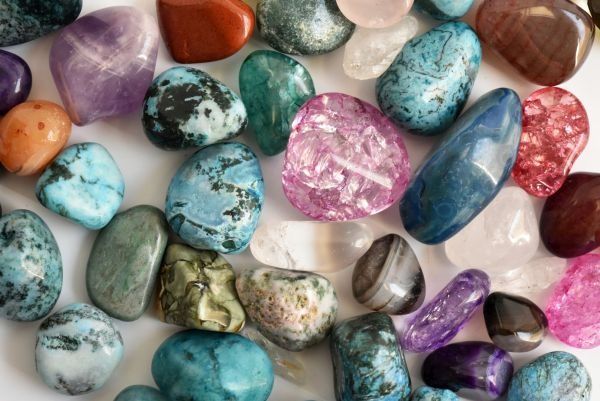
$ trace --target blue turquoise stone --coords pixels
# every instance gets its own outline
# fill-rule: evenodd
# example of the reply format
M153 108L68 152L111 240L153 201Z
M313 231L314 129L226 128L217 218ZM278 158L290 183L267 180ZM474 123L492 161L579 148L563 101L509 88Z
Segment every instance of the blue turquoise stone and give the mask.
M272 365L268 355L255 343L237 334L212 332L199 330L190 330L177 333L163 342L154 355L152 362L152 374L157 385L170 401L266 401L273 387L274 377Z
M413 392L410 401L459 401L458 396L453 392L449 390L445 389L440 389L434 388L427 386L421 386Z
M473 6L474 0L415 0L414 5L415 9L434 18L435 19L445 21L458 19L464 16L469 10Z
M168 189L165 212L168 222L175 233L189 245L197 249L212 250L222 253L235 253L243 251L247 246L256 228L264 201L264 182L259 162L255 154L245 145L238 143L225 143L209 146L198 151L181 166L173 178Z
M591 397L592 380L587 370L578 358L567 352L558 351L545 354L519 369L513 377L509 387L507 401L589 401Z
M442 141L416 172L400 204L400 213L406 230L416 239L426 244L438 244L452 237L472 220L492 201L508 178L515 162L521 135L522 112L520 99L516 93L509 89L500 88L487 93L468 109L446 133Z
M69 147L63 150L45 170L38 180L36 187L36 196L45 207L89 229L96 230L100 229L107 225L116 213L123 199L125 186L123 177L113 158L102 145L95 143L81 143Z
M409 41L386 72L378 79L376 85L377 99L381 110L401 127L417 135L428 136L440 134L452 125L464 107L470 94L481 63L482 53L480 42L475 32L464 22L448 22L429 31Z
M169 401L162 393L155 388L143 385L134 385L126 388L118 394L114 401Z
M336 401L343 401L367 400L372 401L407 401L411 392L411 382L403 353L398 344L393 323L388 315L376 312L343 321L337 324L333 330L331 338L331 349L334 371Z
M57 301L62 289L63 270L61 254L55 239L49 228L37 214L27 210L17 210L3 216L0 220L0 316L7 319L21 321L33 321L46 316L52 309Z

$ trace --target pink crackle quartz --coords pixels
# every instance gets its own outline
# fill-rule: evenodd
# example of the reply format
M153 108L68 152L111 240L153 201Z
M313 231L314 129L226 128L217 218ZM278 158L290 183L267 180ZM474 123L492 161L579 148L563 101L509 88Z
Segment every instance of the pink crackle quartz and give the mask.
M530 194L539 197L546 197L552 195L562 186L574 163L585 147L589 136L589 120L585 109L579 99L569 92L563 89L554 87L547 87L532 93L523 103L523 131L517 160L512 173L515 182Z
M371 104L351 96L339 93L328 93L312 98L301 107L292 123L292 130L287 148L282 176L284 191L291 204L308 216L318 220L336 221L353 220L377 213L389 207L404 194L410 177L410 165L408 155L400 131L390 120Z

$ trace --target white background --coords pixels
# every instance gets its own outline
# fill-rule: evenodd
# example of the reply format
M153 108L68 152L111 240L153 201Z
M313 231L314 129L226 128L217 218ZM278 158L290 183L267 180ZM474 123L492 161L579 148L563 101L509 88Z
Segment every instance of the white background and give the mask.
M168 183L178 167L194 151L166 152L154 147L145 137L140 122L141 111L130 116L96 122L86 127L75 127L69 143L92 141L101 143L109 149L123 172L126 180L126 194L121 210L140 204L151 204L163 209ZM56 236L62 252L65 272L63 289L57 308L76 302L89 302L84 283L86 263L95 234L48 211L39 204L34 195L35 177L19 177L3 172L0 176L0 201L5 212L18 208L27 208L36 212L46 221ZM65 398L46 387L38 377L34 368L34 351L35 335L39 322L23 323L0 321L0 383L2 400L34 400L57 401ZM123 387L134 384L153 384L150 369L152 354L162 341L180 328L161 323L150 309L140 320L129 323L116 321L125 341L125 357L112 378L100 391L77 398L86 401L111 401ZM576 94L587 108L591 120L592 134L586 150L575 166L574 171L600 171L600 95L599 91L600 45L597 41L586 63L577 75L562 86ZM308 377L307 384L302 390L277 378L270 401L334 400L332 369L326 342L298 355L305 362ZM318 93L337 91L348 93L375 104L374 81L354 81L344 75L342 68L343 48L328 55L309 58L297 57L312 73ZM44 99L61 103L47 66L49 50L56 33L30 43L6 49L20 55L30 63L34 79L30 99ZM514 88L523 99L538 88L521 78L500 59L484 48L484 60L469 103L490 90L502 86ZM282 191L280 177L283 155L270 158L260 157L266 183L266 203L260 224L282 220L304 220L304 216L289 205ZM431 299L459 270L448 262L441 247L424 247L409 238L421 261L427 282L427 299ZM540 347L532 352L512 355L517 367L548 351L566 350L577 355L587 367L596 383L591 399L600 400L600 350L578 350L560 343L550 335ZM268 47L256 32L249 44L237 54L223 61L197 66L238 91L238 74L241 63L251 51ZM339 319L369 312L352 298L350 283L352 268L331 276L341 302ZM396 204L386 211L365 220L379 236L393 231L405 236ZM133 5L155 15L155 0L85 0L83 14L111 5ZM414 170L438 138L405 137ZM488 340L481 311L479 311L455 340ZM407 358L414 386L421 385L420 368L424 355L408 354ZM156 74L175 65L161 40ZM226 257L237 269L257 265L247 250L243 255ZM436 22L419 16L422 32ZM543 309L548 296L547 292L533 298ZM247 133L240 138L258 152L258 148ZM465 19L474 25L475 7ZM584 0L577 2L585 8ZM546 253L540 248L540 256Z

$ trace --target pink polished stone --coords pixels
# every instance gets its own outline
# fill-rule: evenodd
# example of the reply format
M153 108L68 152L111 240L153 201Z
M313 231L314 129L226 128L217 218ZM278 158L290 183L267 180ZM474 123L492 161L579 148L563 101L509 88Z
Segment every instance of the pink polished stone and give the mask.
M574 163L587 144L590 130L588 117L585 109L580 101L571 93L560 88L548 87L537 91L532 94L523 102L523 131L517 160L513 169L512 176L516 183L533 196L546 197L552 195L562 186Z
M327 93L313 98L302 106L295 117L286 153L282 177L285 194L293 205L305 214L317 220L339 221L356 219L377 213L387 208L404 194L410 175L410 165L406 148L399 129L384 115L372 105L354 97L339 93Z
M337 4L341 12L351 21L360 26L367 28L382 28L389 27L399 22L410 10L413 4L413 0L337 0Z
M597 347L600 343L600 254L588 254L572 260L570 266L564 276L555 288L549 300L546 312L550 330L559 340L574 347L587 349Z

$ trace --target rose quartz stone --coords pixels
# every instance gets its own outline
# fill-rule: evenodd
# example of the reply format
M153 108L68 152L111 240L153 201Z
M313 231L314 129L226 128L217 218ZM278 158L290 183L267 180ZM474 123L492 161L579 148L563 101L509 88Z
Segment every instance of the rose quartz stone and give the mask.
M597 347L600 343L600 254L588 254L572 260L569 268L554 290L549 300L546 312L550 330L559 340L574 347L587 349Z
M513 169L512 175L515 182L530 194L539 197L546 197L552 195L562 186L574 163L585 147L588 141L590 128L587 113L581 102L572 93L560 88L550 87L536 91L525 100L523 106L523 130L517 160Z
M413 0L337 0L337 4L342 13L351 21L360 26L368 28L383 28L391 26L400 21L410 10L413 4Z
M284 192L292 204L306 215L318 220L339 221L356 219L377 213L387 208L402 196L406 189L410 176L410 165L408 155L400 131L390 120L371 104L351 96L339 93L327 93L311 99L301 107L292 123L292 130L286 152L282 177Z

